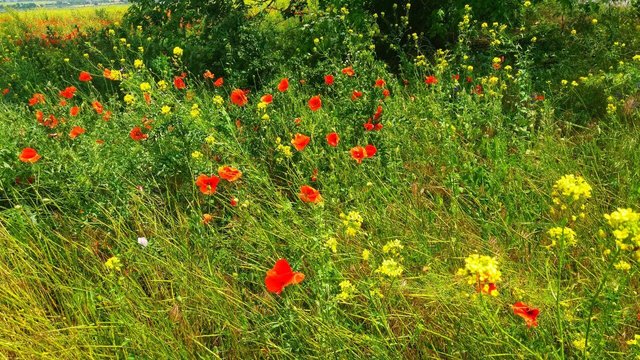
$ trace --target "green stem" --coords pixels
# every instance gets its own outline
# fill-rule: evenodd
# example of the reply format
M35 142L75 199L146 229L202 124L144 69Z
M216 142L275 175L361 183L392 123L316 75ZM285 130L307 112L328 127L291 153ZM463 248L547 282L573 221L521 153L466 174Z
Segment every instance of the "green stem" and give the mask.
M588 343L591 327L591 320L594 308L598 297L603 289L605 284L612 269L618 257L620 249L618 247L604 273L596 291L592 296L587 319L587 326L585 332L585 340L583 352L583 358L586 358Z
M559 244L558 271L557 283L556 306L556 314L558 323L559 331L559 337L561 348L561 358L564 359L565 357L564 341L563 318L562 309L561 311L560 304L561 285L563 266L564 266L565 246L564 236L561 236L558 242Z

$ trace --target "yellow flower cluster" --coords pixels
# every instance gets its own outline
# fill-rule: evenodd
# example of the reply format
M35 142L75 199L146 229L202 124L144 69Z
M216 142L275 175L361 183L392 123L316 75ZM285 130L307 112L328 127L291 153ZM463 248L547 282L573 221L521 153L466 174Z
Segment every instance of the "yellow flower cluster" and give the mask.
M337 251L337 247L338 243L336 238L334 237L330 237L325 243L325 247L326 247L332 251L334 253L338 252Z
M493 257L484 255L472 254L465 259L465 267L458 270L456 274L467 278L467 282L471 285L475 284L478 292L487 293L493 296L497 296L498 292L495 288L495 284L501 280L501 273L498 268L498 261Z
M363 221L363 219L359 212L355 211L351 211L347 214L341 213L340 217L345 228L345 234L348 236L355 236L360 232Z
M568 209L573 221L577 220L578 217L582 218L586 217L583 211L585 208L585 202L591 198L591 186L587 183L583 177L570 174L561 177L553 186L552 195L553 204L557 206L559 211L562 212ZM553 208L551 209L552 215L557 210ZM578 211L577 217L572 211Z
M374 272L379 273L386 275L390 277L398 277L402 275L403 269L402 265L398 262L393 259L385 259L381 265Z
M633 250L640 247L640 213L638 213L629 208L619 208L610 214L605 214L604 216L613 230L612 232L615 238L617 246L622 250ZM640 250L635 250L636 258L640 258Z
M354 296L354 295L357 291L356 287L348 280L343 280L339 285L341 289L341 292L336 296L336 300L341 301L345 301L349 299Z
M122 267L122 264L118 257L114 256L110 258L104 263L104 264L107 269L111 271L120 271Z
M390 253L394 255L398 255L400 250L402 250L404 247L399 240L388 241L382 248L383 253L388 254Z
M277 136L276 141L276 146L277 144L276 150L280 153L286 158L290 158L294 155L293 154L291 150L291 146L281 144L281 138Z
M550 229L549 229L547 233L552 240L552 242L548 247L552 247L556 245L558 241L564 241L564 245L575 246L577 243L577 236L574 230L570 228L566 227L555 227Z

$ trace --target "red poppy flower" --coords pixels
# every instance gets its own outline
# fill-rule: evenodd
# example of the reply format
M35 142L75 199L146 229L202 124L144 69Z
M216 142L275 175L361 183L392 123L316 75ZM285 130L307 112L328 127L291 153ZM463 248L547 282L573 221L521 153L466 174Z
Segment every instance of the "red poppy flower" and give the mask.
M269 94L265 94L265 95L261 97L261 102L268 103L266 104L271 104L273 100L273 95Z
M222 87L224 83L224 81L223 77L218 78L214 83L214 86L217 87Z
M373 119L374 121L379 120L382 115L383 111L383 110L382 106L378 105L378 106L374 115L373 114Z
M58 124L59 123L57 118L52 114L53 115L49 115L49 117L42 122L43 125L52 129L56 127Z
M343 68L342 71L343 74L349 76L349 77L353 77L355 74L354 70L353 70L352 66L348 66L350 67Z
M278 90L281 92L285 92L288 89L289 85L289 79L287 78L283 78L280 82L278 86Z
M74 106L70 108L70 115L74 117L77 116L80 110L81 109L77 106Z
M175 77L174 78L174 85L176 89L181 90L186 88L186 85L184 81L183 77L177 76Z
M360 91L354 90L352 93L351 100L354 101L363 96L363 93Z
M481 95L483 92L483 88L481 84L477 84L472 90L471 93L474 94Z
M302 134L296 133L294 137L291 142L294 147L299 151L303 151L310 141L310 137L307 136Z
M388 89L384 89L382 93L383 97L386 98L390 96L390 91Z
M35 93L29 101L29 106L33 106L39 103L45 103L45 99L44 95L39 93Z
M374 87L384 88L386 85L386 81L384 79L380 79L380 78L376 80Z
M84 71L81 71L79 75L79 81L84 82L88 82L92 80L92 76L88 72Z
M438 79L435 76L431 75L425 78L425 83L428 85L434 85L438 83Z
M62 108L63 107L67 105L67 101L63 99L64 100L60 100L59 104Z
M526 304L522 302L517 302L512 306L514 314L519 316L523 318L525 322L528 327L538 327L537 318L540 312L540 310L536 308L532 308Z
M305 277L305 275L299 272L294 272L286 259L279 259L271 270L267 271L265 279L265 285L268 291L279 295L286 286L297 284L303 281Z
M300 189L300 193L298 195L300 199L304 202L317 204L323 201L322 196L321 196L319 191L310 186L306 185L302 185Z
M97 101L93 101L92 104L93 109L94 109L97 114L102 114L104 109L101 103Z
M37 121L42 124L43 122L44 117L44 113L41 111L39 110L35 113Z
M241 107L247 104L248 100L247 96L245 91L238 89L234 89L231 93L230 98L232 103L236 105Z
M147 105L150 105L151 101L151 97L150 93L145 92L143 95L145 101Z
M103 70L103 76L108 79L111 79L111 70L107 68Z
M212 71L206 70L203 75L204 78L207 79L214 79L215 77L213 73L210 72Z
M85 133L86 131L85 129L79 126L74 126L76 127L73 127L69 134L70 139L74 139L80 135Z
M543 95L538 94L534 94L533 97L534 100L537 101L543 101L545 100L545 96Z
M376 125L375 123L374 129L375 131L379 131L383 128L383 124L381 123L377 123Z
M4 96L6 96L10 91L10 89L8 88L6 88L2 90L3 97Z
M452 75L452 79L455 81L459 81L460 77L460 75L458 74L454 74L456 75Z
M199 187L201 192L205 195L211 195L216 193L217 187L220 180L219 176L212 175L209 177L203 174L198 176L195 184Z
M218 173L221 178L226 180L230 182L233 182L241 178L242 174L243 173L239 170L235 168L228 166L223 166L218 169Z
M465 80L467 83L471 83L473 82L473 78L471 76L467 76Z
M350 151L350 153L353 159L357 161L359 165L366 156L367 158L367 153L364 147L360 146L355 146L357 147L353 147Z
M19 156L19 160L26 163L34 163L38 161L41 157L34 148L24 148Z
M322 102L319 95L318 95L311 97L308 103L309 108L313 111L316 111L320 109L322 105Z
M139 127L134 127L130 132L130 137L135 141L140 141L145 139L149 137L148 136L142 132L141 128Z
M373 145L370 144L366 146L365 147L366 158L370 158L374 156L377 152L377 148Z
M324 76L324 81L327 86L330 86L334 84L334 76L330 74Z
M328 145L332 147L337 147L340 140L340 139L339 135L335 132L334 132L327 134L326 138Z
M371 131L373 130L375 126L374 125L371 121L371 119L370 118L368 122L364 124L364 127L366 131Z

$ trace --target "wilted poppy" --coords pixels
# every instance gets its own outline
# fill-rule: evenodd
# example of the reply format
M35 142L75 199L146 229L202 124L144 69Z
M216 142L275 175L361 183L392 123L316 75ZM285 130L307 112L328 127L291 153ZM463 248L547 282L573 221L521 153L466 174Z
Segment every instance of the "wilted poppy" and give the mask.
M205 225L209 224L213 219L213 216L211 214L205 213L202 217L202 224Z
M52 129L56 127L58 127L57 126L59 122L57 118L52 114L48 116L50 117L43 120L42 125L43 125Z
M209 177L203 174L202 174L197 177L195 185L199 187L201 192L206 195L211 195L216 193L217 187L220 180L219 176L212 175Z
M363 96L363 93L360 91L354 90L352 93L351 100L354 101Z
M84 82L88 82L92 80L92 76L88 72L84 71L81 71L79 75L79 81Z
M292 144L296 149L296 150L301 151L307 146L310 141L310 137L307 136L302 134L296 133L294 137L291 142Z
M376 110L376 111L373 116L373 120L379 120L381 118L383 111L382 105L381 107L379 104Z
M323 201L322 196L321 196L319 191L310 186L306 185L302 185L300 189L300 193L298 195L300 199L304 202L309 203L319 203Z
M177 77L174 77L174 85L176 89L181 90L186 88L186 85L184 81L183 77L179 76L175 76Z
M236 197L232 197L230 200L230 205L234 207L238 205L239 199Z
M24 148L19 156L19 160L26 163L34 163L38 161L41 157L34 148Z
M438 79L435 76L431 75L425 78L425 83L428 85L434 85L438 83Z
M43 122L44 117L44 113L41 111L39 110L35 113L37 121L42 124Z
M221 178L226 180L230 182L233 182L241 178L242 174L243 173L239 170L233 167L227 166L223 166L218 169L218 173Z
M230 98L232 103L238 106L243 106L247 104L248 100L247 96L245 91L238 89L234 89L231 93Z
M285 92L288 89L289 85L289 79L287 78L283 78L280 82L278 86L278 90L281 92Z
M261 97L261 102L269 104L271 104L273 100L273 95L271 94L265 94L265 95Z
M330 86L334 84L334 76L330 74L324 76L324 81L326 85Z
M390 96L390 91L388 89L384 89L382 92L383 97L386 98Z
M70 138L74 139L80 135L85 133L86 130L83 128L79 126L74 126L70 132L69 134Z
M321 97L317 95L312 97L311 97L308 103L309 108L313 111L315 111L319 110L322 106L322 102L320 98Z
M355 75L355 71L353 70L352 66L350 66L342 69L342 73L350 77L353 77Z
M359 165L366 156L367 158L367 153L364 147L360 146L354 146L350 151L350 153L353 159L357 161Z
M517 302L512 306L514 314L519 316L523 318L525 322L528 327L537 327L538 325L537 321L537 317L541 311L539 309L530 307L526 304L522 302Z
M204 78L207 79L214 79L215 76L214 75L210 70L206 70L203 75Z
M146 139L148 136L142 132L141 128L139 127L134 127L130 132L130 136L132 140L138 141Z
M326 138L328 145L332 147L337 147L340 140L340 139L339 135L335 132L334 132L327 134Z
M294 272L286 259L279 259L271 270L267 271L265 279L265 284L269 292L280 294L284 288L289 285L297 284L303 281L305 277L305 275L299 272Z
M77 106L74 106L70 108L70 115L74 117L77 116L80 110L81 109Z

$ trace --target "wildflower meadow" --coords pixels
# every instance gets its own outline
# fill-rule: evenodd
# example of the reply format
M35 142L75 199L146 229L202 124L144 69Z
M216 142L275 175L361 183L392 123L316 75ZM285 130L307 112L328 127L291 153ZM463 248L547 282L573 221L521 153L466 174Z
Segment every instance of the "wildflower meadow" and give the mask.
M640 5L637 1L517 0L503 1L209 0L205 1L131 0L129 5L57 10L5 11L0 17L0 358L7 359L584 359L640 359Z

